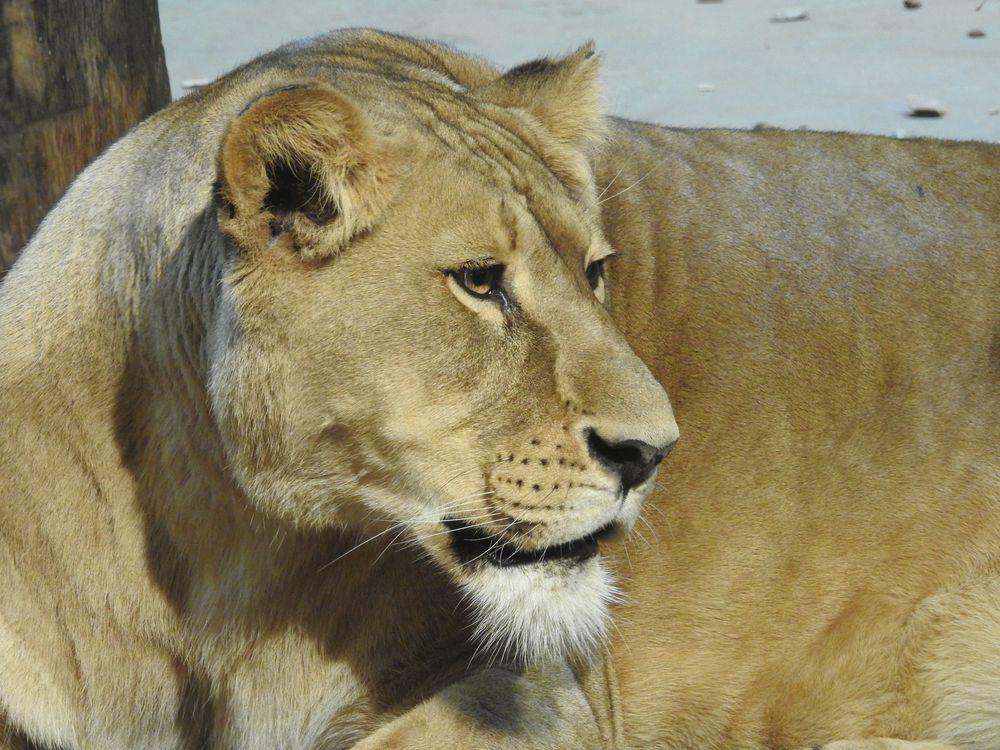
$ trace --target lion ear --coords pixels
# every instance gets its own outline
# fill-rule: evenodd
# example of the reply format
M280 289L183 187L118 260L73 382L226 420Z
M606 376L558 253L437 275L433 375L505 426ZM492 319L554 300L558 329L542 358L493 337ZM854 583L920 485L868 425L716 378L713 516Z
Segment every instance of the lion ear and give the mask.
M600 60L591 41L566 57L559 59L543 58L514 67L477 92L482 99L501 106L522 108L528 111L557 138L575 145L583 145L588 142L601 139L605 132L604 118L601 103Z
M221 228L245 253L280 244L308 259L318 259L336 254L353 236L370 228L388 201L395 170L391 149L371 135L358 109L339 94L326 88L295 87L268 94L249 105L228 128L219 153L217 195Z

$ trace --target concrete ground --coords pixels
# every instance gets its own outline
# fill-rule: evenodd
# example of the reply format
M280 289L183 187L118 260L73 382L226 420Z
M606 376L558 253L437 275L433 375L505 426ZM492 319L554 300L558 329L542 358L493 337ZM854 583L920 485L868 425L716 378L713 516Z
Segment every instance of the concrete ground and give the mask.
M906 11L901 0L629 0L555 0L470 2L461 0L160 0L160 17L174 96L183 95L182 84L189 79L210 78L281 43L336 28L366 26L441 40L507 67L543 55L568 51L593 38L603 56L608 109L619 115L671 125L749 127L761 123L790 128L857 131L881 134L1000 141L1000 0L924 0L921 8ZM948 111L939 119L913 118L907 114L907 95L921 95L940 100ZM777 23L770 19L795 7L808 12L807 20ZM974 28L986 35L969 37Z

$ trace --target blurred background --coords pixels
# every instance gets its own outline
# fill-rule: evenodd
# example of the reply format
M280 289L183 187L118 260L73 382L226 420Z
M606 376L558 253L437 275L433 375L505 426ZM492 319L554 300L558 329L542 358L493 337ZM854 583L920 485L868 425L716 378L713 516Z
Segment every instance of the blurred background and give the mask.
M603 56L608 108L615 114L671 125L749 127L762 123L783 127L1000 141L1000 0L916 0L920 7L907 10L902 0L607 0L556 0L469 2L458 0L222 0L159 0L163 39L173 96L184 94L183 84L215 76L281 43L336 28L366 26L440 40L507 67L543 55L569 51L592 38ZM912 94L939 101L946 111L941 118L909 118L906 98ZM800 15L805 19L775 21Z

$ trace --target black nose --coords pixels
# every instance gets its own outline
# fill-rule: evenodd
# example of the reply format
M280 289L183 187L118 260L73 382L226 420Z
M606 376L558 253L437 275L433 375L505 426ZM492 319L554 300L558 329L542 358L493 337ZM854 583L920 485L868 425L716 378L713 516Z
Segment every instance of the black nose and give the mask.
M640 484L652 474L662 459L669 453L674 443L658 448L640 440L626 440L613 443L606 442L592 429L587 431L587 442L590 454L596 460L619 475L623 494L627 493L632 487Z

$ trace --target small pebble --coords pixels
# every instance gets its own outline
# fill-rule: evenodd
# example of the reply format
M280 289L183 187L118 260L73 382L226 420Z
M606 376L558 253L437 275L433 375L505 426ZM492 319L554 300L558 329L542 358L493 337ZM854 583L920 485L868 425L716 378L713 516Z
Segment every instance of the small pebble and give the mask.
M1000 115L1000 107L995 107L989 111L989 115L994 116Z
M194 79L186 79L181 82L181 87L185 89L194 89L206 86L214 80L210 78L196 78Z
M697 89L700 92L705 93L709 93L715 91L716 87L714 83L704 82L698 84Z
M973 38L982 38L986 36L985 30L977 29L971 29L967 34L968 37Z
M777 23L803 21L808 19L808 12L803 9L791 8L782 11L772 17L770 21Z
M903 4L904 8L909 9L919 9L922 5L922 0L903 0Z
M938 100L923 96L917 95L911 95L907 97L907 105L910 111L911 117L932 118L938 118L944 116L946 110L943 104Z

